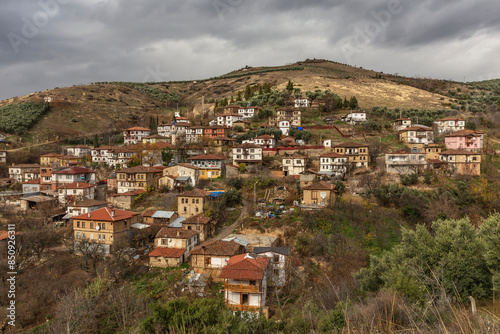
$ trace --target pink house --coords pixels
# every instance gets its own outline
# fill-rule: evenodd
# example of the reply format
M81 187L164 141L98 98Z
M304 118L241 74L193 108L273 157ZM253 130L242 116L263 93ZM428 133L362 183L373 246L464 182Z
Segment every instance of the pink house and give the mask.
M483 147L483 141L484 133L479 131L467 130L462 130L446 135L445 136L445 144L448 149L455 149L466 150L470 151L477 152L481 151Z

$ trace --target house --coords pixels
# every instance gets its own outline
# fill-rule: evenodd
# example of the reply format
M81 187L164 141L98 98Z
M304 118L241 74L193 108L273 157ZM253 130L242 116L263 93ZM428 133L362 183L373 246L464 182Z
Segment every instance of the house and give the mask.
M203 213L204 206L208 203L208 199L211 193L205 191L201 189L195 189L190 191L182 193L177 195L178 203L178 211L179 216L190 217L198 214Z
M182 221L182 228L195 231L199 233L200 242L204 242L208 238L212 236L215 232L216 222L209 217L201 213L190 217Z
M306 98L296 98L294 101L294 107L297 108L305 108L310 107L310 100Z
M66 212L68 217L71 217L80 215L100 209L108 206L108 203L105 201L101 201L90 199L86 199L78 201L72 202L67 202L67 207Z
M162 167L149 167L137 166L135 167L129 168L117 171L117 181L118 185L117 192L122 193L135 190L146 190L151 187L156 187L157 183L160 178L162 174Z
M266 302L268 281L270 274L269 258L251 253L246 253L231 257L227 265L222 269L219 277L224 280L224 293L226 305L229 309L236 311L242 311L259 312L266 307Z
M439 134L445 134L463 130L465 129L465 120L460 118L452 117L449 117L441 119L435 121L434 124L436 126L438 135Z
M91 152L92 162L99 163L108 163L108 151L119 147L115 146L111 146L107 145L109 146L103 146L91 149Z
M190 122L186 118L187 122L183 120L178 120L174 121L170 124L166 124L158 125L157 128L158 135L159 135L166 138L172 138L175 134L176 136L185 134L187 129L190 127Z
M173 248L157 247L148 254L149 258L149 265L153 267L169 268L170 267L177 267L184 263L186 259L186 249L180 248Z
M136 148L128 147L111 147L107 152L107 158L105 162L110 166L117 168L127 165L134 155L136 155Z
M225 114L232 113L237 113L239 114L238 110L243 107L234 104L233 105L229 105L224 107L224 112Z
M287 136L282 136L280 139L281 145L286 147L295 146L296 144L295 138L291 136L285 135Z
M399 131L399 138L400 142L404 143L404 144L412 146L412 145L419 144L423 146L433 143L434 139L433 131L431 128L421 125L415 125L408 127Z
M283 120L278 122L278 127L282 133L284 135L288 135L290 130L291 122L287 120Z
M52 180L51 189L55 191L62 185L67 184L78 182L83 182L88 183L94 185L96 184L96 172L92 170L86 168L80 167L74 168L68 168L53 172L52 173Z
M245 252L253 252L255 247L276 247L279 243L279 238L275 236L267 235L260 235L252 234L254 235L242 234L230 234L222 240L227 241L233 241L240 244L245 247Z
M142 165L146 167L153 167L162 166L167 163L163 159L163 152L166 151L172 153L170 164L180 161L181 157L180 157L179 153L174 145L163 141L159 141L153 144L147 144L143 147L142 152Z
M191 266L196 273L204 273L209 274L215 280L219 280L219 275L222 268L228 264L230 258L233 256L244 253L245 249L243 246L233 241L211 240L213 241L206 241L196 247L190 252L191 258Z
M95 197L95 185L84 182L76 182L72 183L66 184L61 185L58 189L58 199L61 204L65 204L68 202L72 202L87 199L93 200Z
M236 178L239 176L240 170L239 166L237 166L232 164L226 163L226 179L229 179Z
M100 209L76 216L72 218L75 244L75 252L79 253L80 248L85 247L82 243L95 243L101 246L103 253L107 254L121 248L129 245L130 230L130 226L139 221L139 215L138 213L105 207Z
M319 173L337 177L343 177L347 172L349 164L348 163L349 158L345 155L337 153L331 152L320 155L319 160L320 164L320 168Z
M167 225L173 222L178 216L177 212L171 211L164 211L152 209L147 209L142 213L143 221L144 223L162 225Z
M369 145L365 143L346 142L338 144L333 146L333 152L338 154L347 156L348 164L352 165L355 167L368 167L370 160L369 149Z
M227 163L227 158L223 156L215 154L201 154L187 159L190 161L191 165L199 168L199 179L212 179L224 176L225 168L225 163Z
M320 181L308 186L303 188L303 199L302 204L308 207L316 208L327 207L332 206L335 202L335 186L332 184L325 181Z
M76 166L81 164L82 158L77 156L66 156L61 154L53 153L48 153L40 156L40 166L61 167L65 167Z
M308 169L301 173L300 172L299 178L300 186L302 189L318 181L320 174L310 169Z
M146 193L146 191L142 189L136 189L138 190L134 190L121 193L111 194L108 199L109 202L115 207L128 210L131 209L132 205L137 197L144 193Z
M20 203L20 207L22 211L35 210L41 209L45 207L49 208L54 207L57 203L57 199L51 196L37 195L33 196L31 196L23 197L19 198Z
M149 136L151 131L150 129L141 127L131 127L133 128L124 129L123 131L124 143L125 145L134 144L138 144L142 142L142 139Z
M407 128L411 126L411 119L409 118L400 118L393 120L393 128L394 130L399 132L399 131Z
M440 145L438 144L429 144L424 147L424 151L426 155L426 159L429 160L435 160L439 159L439 156L442 151L442 149Z
M253 139L253 143L258 145L262 147L263 148L272 148L276 147L277 142L275 138L273 136L265 134L265 135L258 136Z
M356 124L360 123L365 122L367 121L366 114L366 112L362 111L352 111L346 115L341 117L341 120L347 122L347 123Z
M480 175L481 155L480 153L470 151L462 150L447 150L440 153L440 159L442 162L446 162L446 168L448 172L452 174L465 175L478 176Z
M445 144L447 149L456 150L464 150L476 152L481 152L483 147L483 143L484 133L480 131L466 130L462 130L449 134L445 135Z
M205 127L203 126L194 126L187 128L185 133L186 139L186 143L196 143L200 141L203 137L205 133L204 131Z
M184 177L187 183L194 187L198 183L200 174L200 168L187 164L181 163L176 165L163 168L163 176L159 180L159 187L166 186L170 190L176 188L176 181L181 182L183 180L176 180L180 177ZM181 187L181 184L177 185Z
M227 113L229 114L225 114L217 116L216 121L217 125L220 126L228 127L233 128L234 126L234 122L241 121L243 120L243 116L237 113Z
M271 266L270 276L268 279L268 285L271 287L282 287L286 284L287 280L287 276L289 275L290 265L289 257L290 253L290 248L286 247L254 247L253 253L259 255L264 256L270 259L270 268Z
M243 120L251 119L254 115L258 114L258 112L262 109L259 107L239 107L237 113L241 116Z
M6 163L7 161L7 151L5 150L0 150L0 163Z
M91 149L89 146L85 145L77 145L75 146L67 146L63 148L63 151L65 155L75 156L81 158L85 158L89 155L91 154Z
M25 182L23 182L22 186L22 190L23 194L35 193L39 193L40 191L40 179L35 179L33 180L29 180Z
M168 137L157 134L153 134L155 135L150 135L146 137L142 138L142 143L145 144L155 144L159 142L166 142L168 139Z
M427 159L425 153L415 152L410 152L401 151L392 153L385 154L385 167L387 173L396 174L422 174L427 167Z
M186 253L185 258L189 256L188 252L190 252L193 248L199 244L199 236L198 232L181 228L163 227L158 231L155 237L155 247L175 248L180 249L185 249Z
M240 120L236 121L233 121L233 129L238 126L239 126L244 130L248 129L250 126L250 122L245 120Z
M295 153L291 155L284 155L282 158L282 163L283 177L285 177L291 175L298 175L305 170L306 167L308 156L303 156Z
M232 150L233 164L238 164L242 163L249 164L262 164L262 147L258 145L249 143L245 143L237 146L234 146Z
M207 138L226 138L228 137L231 130L231 128L230 127L215 125L214 126L206 127L203 128L203 136Z
M300 127L301 125L301 113L300 109L289 108L286 108L282 109L278 109L276 113L276 116L272 117L270 117L269 121L269 125L273 126L277 126L281 121L289 121L291 125L292 126L296 127Z
M9 178L15 179L18 182L25 182L31 180L38 179L40 176L40 164L13 164L8 168L9 174Z

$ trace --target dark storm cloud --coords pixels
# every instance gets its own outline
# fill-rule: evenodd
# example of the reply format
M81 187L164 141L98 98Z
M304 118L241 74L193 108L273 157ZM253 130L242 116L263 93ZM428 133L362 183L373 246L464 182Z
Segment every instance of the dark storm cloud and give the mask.
M467 0L442 1L390 0L273 1L253 0L166 0L139 1L135 0L57 0L23 1L8 0L3 2L0 14L0 99L54 87L110 80L128 80L132 81L193 79L214 76L248 65L280 65L308 58L324 58L390 72L398 72L405 75L422 74L440 78L461 78L464 74L470 80L500 75L490 69L499 67L496 55L499 50L499 3L492 0L471 1ZM36 33L27 28L30 24L35 27ZM397 9L386 16L390 8ZM455 73L458 66L461 72Z

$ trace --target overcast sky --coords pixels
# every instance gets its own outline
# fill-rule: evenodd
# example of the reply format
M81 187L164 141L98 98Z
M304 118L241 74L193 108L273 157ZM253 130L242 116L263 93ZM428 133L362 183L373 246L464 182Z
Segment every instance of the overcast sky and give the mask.
M246 66L268 66L288 64L308 58L321 58L400 75L471 81L500 78L500 0L290 0L21 0L2 0L0 12L0 100L47 89L101 81L162 81L199 79L219 75Z

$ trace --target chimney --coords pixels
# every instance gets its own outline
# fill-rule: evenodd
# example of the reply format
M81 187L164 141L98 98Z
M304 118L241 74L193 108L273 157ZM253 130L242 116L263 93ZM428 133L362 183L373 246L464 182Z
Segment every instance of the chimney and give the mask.
M181 236L180 235L180 231L178 229L177 233L177 237Z
M91 215L89 211L88 213L88 217L89 219Z
M115 217L115 211L113 208L111 211L111 217Z

